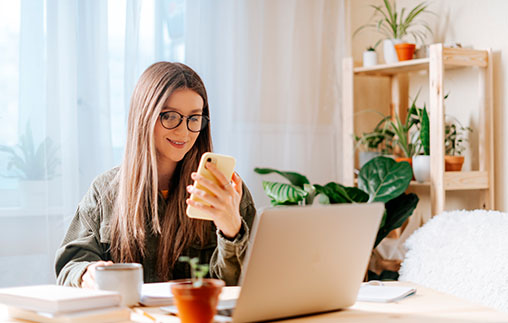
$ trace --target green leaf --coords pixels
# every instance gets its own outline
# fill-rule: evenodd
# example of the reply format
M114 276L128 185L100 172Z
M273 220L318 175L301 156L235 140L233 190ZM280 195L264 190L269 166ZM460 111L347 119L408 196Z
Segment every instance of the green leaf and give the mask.
M290 172L280 171L275 169L269 168L255 168L254 171L259 174L263 175L272 173L276 173L280 175L289 180L291 184L297 186L302 189L304 188L304 184L310 184L309 180L303 175L300 174L295 172Z
M385 209L386 209L384 222L380 227L375 241L374 248L393 230L400 227L413 213L418 203L419 199L414 193L406 194L404 193L399 196L385 203Z
M421 121L420 138L424 152L425 155L430 155L430 123L428 115L425 104L424 107L422 111Z
M412 170L410 165L406 162L397 163L393 159L381 156L372 159L364 165L360 171L358 178L358 187L369 195L369 199L368 202L387 202L403 193L408 187L412 177Z
M284 204L284 205L293 204L297 204L301 201L306 197L308 193L298 187L290 184L274 182L264 181L262 183L265 194L279 205Z
M346 187L340 184L334 182L330 182L323 186L318 185L314 185L316 189L317 194L323 194L327 196L330 204L347 203L360 203L367 202L369 198L368 194L358 188L354 187Z

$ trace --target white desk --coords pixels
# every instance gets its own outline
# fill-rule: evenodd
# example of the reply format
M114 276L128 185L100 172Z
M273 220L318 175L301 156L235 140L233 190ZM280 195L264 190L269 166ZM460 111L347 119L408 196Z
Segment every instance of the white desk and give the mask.
M358 302L350 308L344 310L333 312L290 319L280 322L317 322L321 323L350 322L409 322L413 323L442 322L450 323L473 322L508 322L508 313L501 312L462 299L413 284L396 282L389 283L397 286L397 284L413 286L417 288L417 293L400 301L392 303L382 303ZM157 318L158 322L180 322L177 317L164 314L156 307L151 308L141 307L144 311ZM220 297L226 299L234 297L239 293L239 287L226 287ZM7 319L5 307L0 304L0 322L24 322ZM152 322L148 319L133 313L132 319L137 322Z

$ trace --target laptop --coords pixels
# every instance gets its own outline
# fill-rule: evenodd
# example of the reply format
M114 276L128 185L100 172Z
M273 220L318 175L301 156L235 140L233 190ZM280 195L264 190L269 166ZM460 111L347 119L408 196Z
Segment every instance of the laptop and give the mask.
M246 322L270 320L336 310L348 307L355 303L358 291L365 275L368 263L384 210L384 204L380 203L344 204L270 208L257 215L253 228L240 282L241 288L236 304L219 303L219 314L224 315L224 308L233 305L232 322Z

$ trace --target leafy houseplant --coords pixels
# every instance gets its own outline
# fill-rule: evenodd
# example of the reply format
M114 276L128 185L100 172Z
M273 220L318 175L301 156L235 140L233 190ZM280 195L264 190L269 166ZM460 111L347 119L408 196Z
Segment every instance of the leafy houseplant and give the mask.
M370 5L374 10L373 21L358 28L354 34L366 28L373 29L382 34L386 39L384 43L385 59L386 63L393 63L399 60L411 59L414 53L415 45L410 46L401 46L401 50L405 47L410 51L405 56L393 57L394 53L393 44L402 43L402 40L411 36L415 43L419 41L423 42L426 36L427 31L432 33L428 24L423 20L418 19L424 13L429 13L426 2L422 2L418 4L410 10L403 8L399 11L397 11L395 0L391 5L389 0L384 0L383 5Z
M466 148L464 145L467 141L467 134L472 132L472 128L468 127L464 127L456 120L446 122L445 127L445 171L461 171L464 160L464 156L460 156Z
M199 264L199 259L185 256L181 256L178 261L187 262L190 266L192 280L177 280L171 286L171 290L175 298L176 305L181 322L187 323L200 322L212 322L215 315L218 302L218 297L225 285L224 281L217 279L207 279L203 278L208 273L209 267L207 264Z
M347 187L335 182L330 182L323 186L315 184L311 185L308 179L303 175L293 172L285 172L269 168L255 168L255 172L261 174L277 173L287 179L291 184L284 183L263 181L264 192L271 198L272 205L288 205L311 204L316 200L322 204L385 202L385 212L375 242L376 247L389 232L401 226L404 222L413 212L418 202L418 197L412 193L408 194L404 193L410 183L412 176L411 168L408 163L398 163L387 157L380 156L371 160L361 168L358 178L358 187Z
M51 180L58 176L58 168L60 165L60 161L58 157L58 147L52 142L50 138L45 138L36 148L29 123L27 123L24 134L20 136L19 144L13 148L5 145L0 145L0 152L4 152L11 156L6 169L14 171L14 175L4 175L4 177L17 178L27 181L38 181Z
M425 104L423 109L417 108L416 110L418 118L418 122L420 127L419 131L420 147L423 151L423 155L417 155L413 156L413 161L412 165L415 178L418 182L424 182L430 180L430 123L427 110Z
M388 116L382 118L372 132L364 133L360 136L355 136L355 150L361 147L363 148L359 153L360 168L361 167L372 158L381 155L391 155L393 152L393 145L394 133L391 129L389 123L390 117Z

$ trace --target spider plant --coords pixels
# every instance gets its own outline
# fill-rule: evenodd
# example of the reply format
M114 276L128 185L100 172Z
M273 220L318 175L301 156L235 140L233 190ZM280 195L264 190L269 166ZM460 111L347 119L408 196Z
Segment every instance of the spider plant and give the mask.
M384 5L370 5L374 9L373 22L363 25L354 32L354 36L363 29L375 29L384 36L389 39L402 39L407 36L411 36L416 44L419 40L422 44L426 37L427 32L432 33L432 31L427 23L423 20L419 19L423 13L433 13L428 10L428 6L426 2L421 2L411 9L402 8L399 12L397 9L395 1L391 4L389 0L384 0Z

